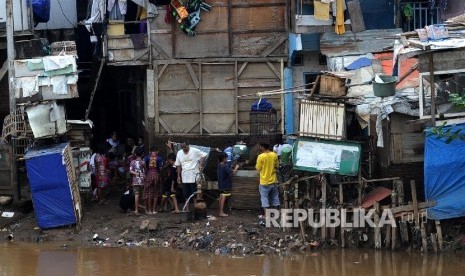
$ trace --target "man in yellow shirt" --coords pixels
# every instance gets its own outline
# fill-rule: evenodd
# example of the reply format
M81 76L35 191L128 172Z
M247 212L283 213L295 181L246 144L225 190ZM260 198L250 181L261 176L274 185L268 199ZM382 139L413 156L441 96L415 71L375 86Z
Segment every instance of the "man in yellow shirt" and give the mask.
M276 170L278 167L278 155L274 152L270 151L270 145L263 142L260 146L260 150L261 154L257 157L256 168L260 173L260 181L259 190L261 198L261 204L264 209L271 207L278 208L280 204L279 197L279 192L277 183L277 179Z

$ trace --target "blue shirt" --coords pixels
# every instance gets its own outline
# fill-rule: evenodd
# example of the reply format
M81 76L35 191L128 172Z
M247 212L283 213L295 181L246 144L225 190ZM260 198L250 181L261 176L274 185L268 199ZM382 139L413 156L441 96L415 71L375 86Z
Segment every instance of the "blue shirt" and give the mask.
M218 187L220 191L224 191L232 189L232 171L228 164L224 164L219 164L217 168L218 186Z

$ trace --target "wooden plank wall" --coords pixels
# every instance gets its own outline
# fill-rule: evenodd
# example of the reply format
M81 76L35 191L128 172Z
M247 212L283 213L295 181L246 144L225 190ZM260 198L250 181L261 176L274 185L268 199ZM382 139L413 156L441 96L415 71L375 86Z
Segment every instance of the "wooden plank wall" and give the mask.
M156 67L158 77L156 78L155 93L158 97L156 101L155 111L159 116L159 125L154 128L157 133L183 133L228 134L249 133L249 114L251 106L258 98L255 93L260 92L280 89L282 81L281 74L281 62L240 62L236 61L220 62L200 62L179 61L158 61ZM281 102L281 95L265 97L273 104L280 118ZM239 98L238 96L249 96Z
M424 150L425 136L420 126L413 124L407 124L406 121L415 119L415 117L410 116L397 113L393 113L391 116L390 140L391 146L390 154L392 163L397 164L416 162L424 162Z
M318 101L302 100L300 104L299 133L302 136L316 137L318 138L340 140L346 138L345 121L345 106L343 103L325 102Z
M286 43L287 39L286 0L251 1L241 0L214 0L208 2L213 6L210 12L201 11L201 21L196 28L196 36L189 37L183 33L175 23L169 24L165 22L166 9L162 7L158 8L159 14L153 21L151 26L152 40L154 47L154 58L189 58L254 57L266 56L283 57L287 55Z

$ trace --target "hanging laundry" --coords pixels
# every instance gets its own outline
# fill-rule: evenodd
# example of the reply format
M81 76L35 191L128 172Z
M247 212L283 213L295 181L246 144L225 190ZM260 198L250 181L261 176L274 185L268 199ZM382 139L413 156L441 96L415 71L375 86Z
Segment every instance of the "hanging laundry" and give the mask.
M343 34L345 33L344 18L344 0L336 0L336 14L335 29L335 33L338 34Z
M58 75L60 76L55 76L51 77L51 86L52 84L53 93L54 93L58 95L64 95L68 94L67 77L64 75Z
M118 6L120 14L124 16L126 14L127 10L127 1L125 0L108 0L107 10L110 12L110 16L112 11L115 7L116 6Z
M314 18L320 20L328 20L330 19L329 14L330 7L329 3L323 3L322 1L318 0L314 0Z

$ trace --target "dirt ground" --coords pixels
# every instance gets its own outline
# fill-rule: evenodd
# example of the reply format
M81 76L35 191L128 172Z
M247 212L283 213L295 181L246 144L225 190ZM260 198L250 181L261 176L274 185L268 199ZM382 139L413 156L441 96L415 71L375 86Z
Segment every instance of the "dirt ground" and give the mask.
M119 208L119 192L112 192L109 197L110 203L106 205L100 205L83 199L83 218L79 229L75 226L69 226L42 230L38 228L31 201L25 200L20 204L9 204L5 206L0 206L0 211L12 211L16 213L13 218L0 217L0 241L13 241L37 243L51 242L69 245L108 247L147 246L162 247L169 247L182 250L203 251L219 254L287 254L293 252L302 252L324 248L338 247L337 239L324 242L312 237L311 231L306 231L304 241L298 227L287 232L279 228L267 228L259 225L259 210L232 210L229 217L223 218L218 216L217 202L208 208L207 218L188 222L184 221L181 214L173 214L169 212L163 212L152 215L142 214L138 216L125 213ZM444 238L447 248L456 250L465 248L465 224L463 219L443 221ZM348 247L373 247L370 241L362 243L354 238L360 236L355 231L349 234Z

